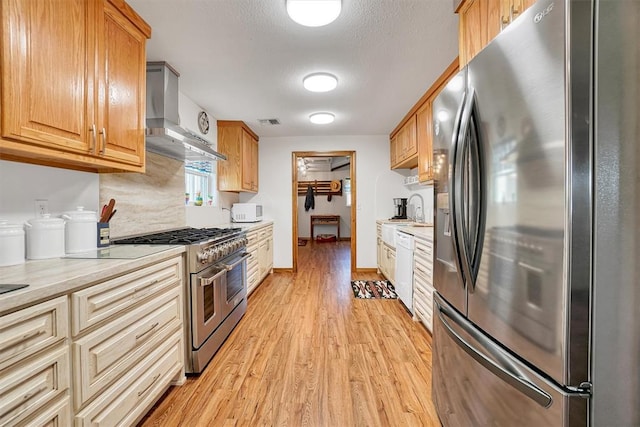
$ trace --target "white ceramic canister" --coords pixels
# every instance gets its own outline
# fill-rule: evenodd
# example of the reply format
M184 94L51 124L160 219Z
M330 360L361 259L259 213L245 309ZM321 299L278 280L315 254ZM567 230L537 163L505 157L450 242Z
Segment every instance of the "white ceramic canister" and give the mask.
M0 220L0 267L20 264L25 262L25 233L23 227L17 224L11 224L6 220Z
M98 222L97 213L93 211L85 211L81 205L74 211L65 212L61 217L66 220L65 231L65 252L69 254L87 251L97 248L97 224Z
M64 233L65 223L62 218L51 218L50 214L46 214L41 218L37 218L31 219L25 223L27 240L27 259L41 259L63 257L65 253Z

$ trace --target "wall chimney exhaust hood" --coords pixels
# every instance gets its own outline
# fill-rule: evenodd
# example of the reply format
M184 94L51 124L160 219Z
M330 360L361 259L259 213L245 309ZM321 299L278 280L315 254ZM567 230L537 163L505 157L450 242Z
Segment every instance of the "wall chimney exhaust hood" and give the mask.
M226 156L215 151L207 141L179 126L178 99L179 99L178 72L165 62L147 62L146 83L146 147L148 151L183 161L198 161L227 160Z

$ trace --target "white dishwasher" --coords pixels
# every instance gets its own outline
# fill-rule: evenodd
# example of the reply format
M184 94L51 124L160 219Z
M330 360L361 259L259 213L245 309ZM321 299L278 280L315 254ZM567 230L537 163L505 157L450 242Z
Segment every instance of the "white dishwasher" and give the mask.
M413 314L413 254L415 246L414 237L397 229L395 238L396 242L395 286L398 297L409 311Z

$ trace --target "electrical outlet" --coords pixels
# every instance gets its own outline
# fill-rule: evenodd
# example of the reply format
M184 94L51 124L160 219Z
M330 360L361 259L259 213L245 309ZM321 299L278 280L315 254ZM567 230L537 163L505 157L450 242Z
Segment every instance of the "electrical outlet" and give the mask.
M48 208L48 200L44 199L36 199L35 202L35 213L36 217L43 217L44 215L49 213Z

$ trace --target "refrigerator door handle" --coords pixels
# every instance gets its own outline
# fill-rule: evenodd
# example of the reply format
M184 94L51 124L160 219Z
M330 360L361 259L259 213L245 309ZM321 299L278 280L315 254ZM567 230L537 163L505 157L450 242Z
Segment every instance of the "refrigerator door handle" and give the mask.
M484 163L479 131L477 127L479 123L475 88L469 87L458 133L458 141L463 141L456 160L456 166L458 173L456 180L459 189L458 198L454 200L457 206L456 212L459 232L458 237L462 251L463 272L469 285L470 292L474 292L480 263L480 256L482 252L484 229L484 199L486 191L483 176Z
M465 192L464 184L465 178L464 171L465 163L465 159L469 149L469 142L467 137L473 108L473 103L475 92L473 88L470 87L463 102L462 113L460 117L460 123L457 134L453 165L454 174L452 176L453 185L451 187L454 193L452 198L453 208L454 230L455 234L453 240L456 244L461 266L462 273L464 280L470 287L474 287L469 255L469 244L465 236L465 226L468 222L465 200L468 196Z
M537 386L515 367L508 362L509 355L505 353L502 349L482 335L460 315L456 312L443 305L437 293L434 293L434 302L438 312L438 316L448 335L468 354L475 360L499 378L513 387L543 407L549 407L553 402L552 397L542 389ZM501 366L484 355L470 344L454 330L448 322L446 318L450 319L472 337L490 354L506 366Z
M466 97L467 95L465 91L460 102L460 105L456 114L452 136L451 149L451 175L449 184L450 192L449 204L451 235L451 240L455 256L457 267L458 275L463 288L465 287L466 278L463 268L463 256L458 239L459 223L456 216L457 206L456 200L459 196L457 186L458 176L457 163L458 153L462 148L462 144L459 138L459 131L461 127L461 122L464 111Z

